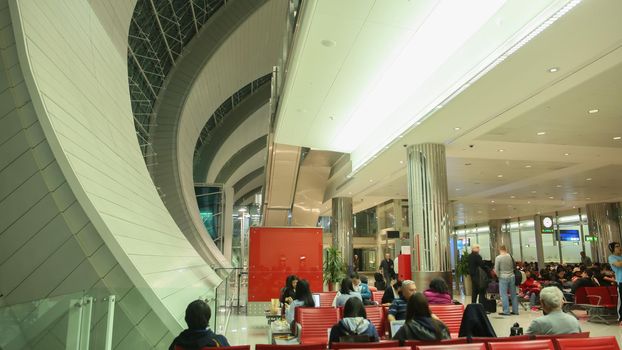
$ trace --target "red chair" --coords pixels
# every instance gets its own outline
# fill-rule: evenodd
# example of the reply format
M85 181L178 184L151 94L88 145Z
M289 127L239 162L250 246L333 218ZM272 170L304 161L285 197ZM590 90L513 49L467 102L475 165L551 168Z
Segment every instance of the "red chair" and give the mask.
M368 287L371 293L372 292L376 292L379 290L374 286L368 286Z
M453 339L449 339L438 341L428 341L410 340L405 342L405 345L409 346L413 349L414 349L418 346L441 345L462 344L466 344L467 342L467 338L457 338Z
M509 349L516 350L555 350L552 340L529 340L525 341L520 341L508 343L509 342L488 343L488 350L505 350Z
M320 300L320 307L331 307L334 305L332 304L337 292L335 291L330 291L328 292L319 292L314 294L319 294Z
M610 286L612 285L608 286L607 287L608 290L612 301L617 302L618 298L618 287L616 286Z
M618 320L617 311L617 300L612 300L611 295L607 287L585 287L586 292L589 304L593 308L588 309L589 321L593 322L612 323L616 323Z
M464 311L464 305L430 305L430 309L432 313L436 315L447 327L449 331L452 336L456 336L459 332L461 322Z
M330 307L326 308L322 307L318 308L298 307L295 310L296 317L295 318L300 327L299 338L301 344L320 343L326 343L328 339L328 331L333 325L339 321L338 309Z
M525 341L530 340L530 336L528 335L520 335L522 336L502 337L495 337L497 338L489 337L473 337L469 339L470 344L471 343L487 343L506 342L521 341Z
M606 337L596 337L576 339L557 339L555 340L557 348L560 350L621 350L615 336L608 336Z
M291 349L302 350L326 350L327 345L325 342L321 344L307 344L283 345L261 344L255 344L255 350L287 350Z
M397 346L392 346L394 347L387 347L382 349L387 350L411 350L411 348L406 346L401 347ZM370 349L368 348L364 348L359 347L355 348L348 348L347 350L355 350L366 349ZM360 344L362 343L358 343L356 344ZM345 350L347 349L343 349Z
M384 295L384 291L375 291L377 292L372 292L372 296L371 300L376 302L379 304L381 303L383 295Z
M380 306L369 306L365 307L367 318L375 327L381 339L385 333L386 317L383 316L383 308Z
M414 350L486 350L486 345L483 343L471 343L469 344L457 344L437 345L433 345L415 346Z
M551 339L556 339L577 338L588 338L590 334L590 332L582 332L580 333L563 334L551 335L536 335L532 338L536 340Z
M351 349L356 348L360 349L379 348L384 348L382 349L399 347L399 341L384 341L382 342L360 343L332 343L331 349L335 350L340 349Z

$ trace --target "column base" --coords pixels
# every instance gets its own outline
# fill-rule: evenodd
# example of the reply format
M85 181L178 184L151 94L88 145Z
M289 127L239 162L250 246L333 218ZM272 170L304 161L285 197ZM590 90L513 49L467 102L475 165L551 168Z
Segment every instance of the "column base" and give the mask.
M422 292L428 288L431 280L437 277L444 279L448 286L453 299L454 295L453 290L453 276L451 271L444 272L428 271L412 271L413 280L417 287L417 292Z

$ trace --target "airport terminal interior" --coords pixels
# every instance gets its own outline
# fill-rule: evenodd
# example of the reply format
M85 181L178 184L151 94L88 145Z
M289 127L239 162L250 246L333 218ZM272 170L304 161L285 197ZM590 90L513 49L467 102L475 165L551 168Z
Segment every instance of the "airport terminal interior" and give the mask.
M618 349L622 341L622 230L622 0L0 0L0 349L153 349L196 350L227 345L248 349L390 348L397 349ZM376 335L345 329L353 322Z

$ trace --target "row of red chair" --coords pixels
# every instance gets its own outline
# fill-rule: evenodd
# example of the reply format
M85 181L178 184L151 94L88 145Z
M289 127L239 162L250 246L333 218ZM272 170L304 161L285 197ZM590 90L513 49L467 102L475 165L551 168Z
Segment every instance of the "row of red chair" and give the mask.
M322 342L326 340L327 336L327 331L343 317L342 310L338 308L329 307L309 308L298 307L295 311L295 321L300 327L299 339L302 344ZM431 305L431 311L446 324L450 333L455 338L458 334L464 308L464 305ZM380 306L368 306L366 309L367 317L376 328L381 337L385 335L389 329L389 325L387 320L388 312L388 308Z
M578 289L575 293L575 305L586 310L589 317L588 321L593 322L613 323L617 322L617 304L618 294L616 286L602 286L598 287L583 287Z
M376 348L386 350L491 350L504 350L510 348L513 350L621 350L615 336L586 338L570 338L557 335L551 339L529 340L518 340L525 338L515 337L513 341L498 342L493 338L489 338L482 342L468 343L462 343L458 344L456 340L445 341L434 344L425 344L408 342L402 347L398 346L397 342L392 341L377 343L352 343L348 344L340 343L337 347L333 346L333 349L340 349L347 350ZM326 350L326 343L317 343L319 344L295 345L275 345L257 344L255 350L286 350L290 349L311 350ZM227 349L240 350L246 350L251 348L248 344L244 346L235 346Z

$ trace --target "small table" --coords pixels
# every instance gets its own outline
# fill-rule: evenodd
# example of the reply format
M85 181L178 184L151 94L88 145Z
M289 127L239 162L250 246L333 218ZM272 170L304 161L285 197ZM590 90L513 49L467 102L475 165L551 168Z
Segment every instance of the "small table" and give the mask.
M274 313L267 310L266 311L265 315L269 326L270 325L273 324L271 323L281 318L281 314L279 313Z
M298 338L292 336L291 330L289 326L285 327L282 326L282 323L278 322L271 322L269 330L269 341L271 344L284 345L298 344L299 342ZM285 339L281 338L288 337Z

